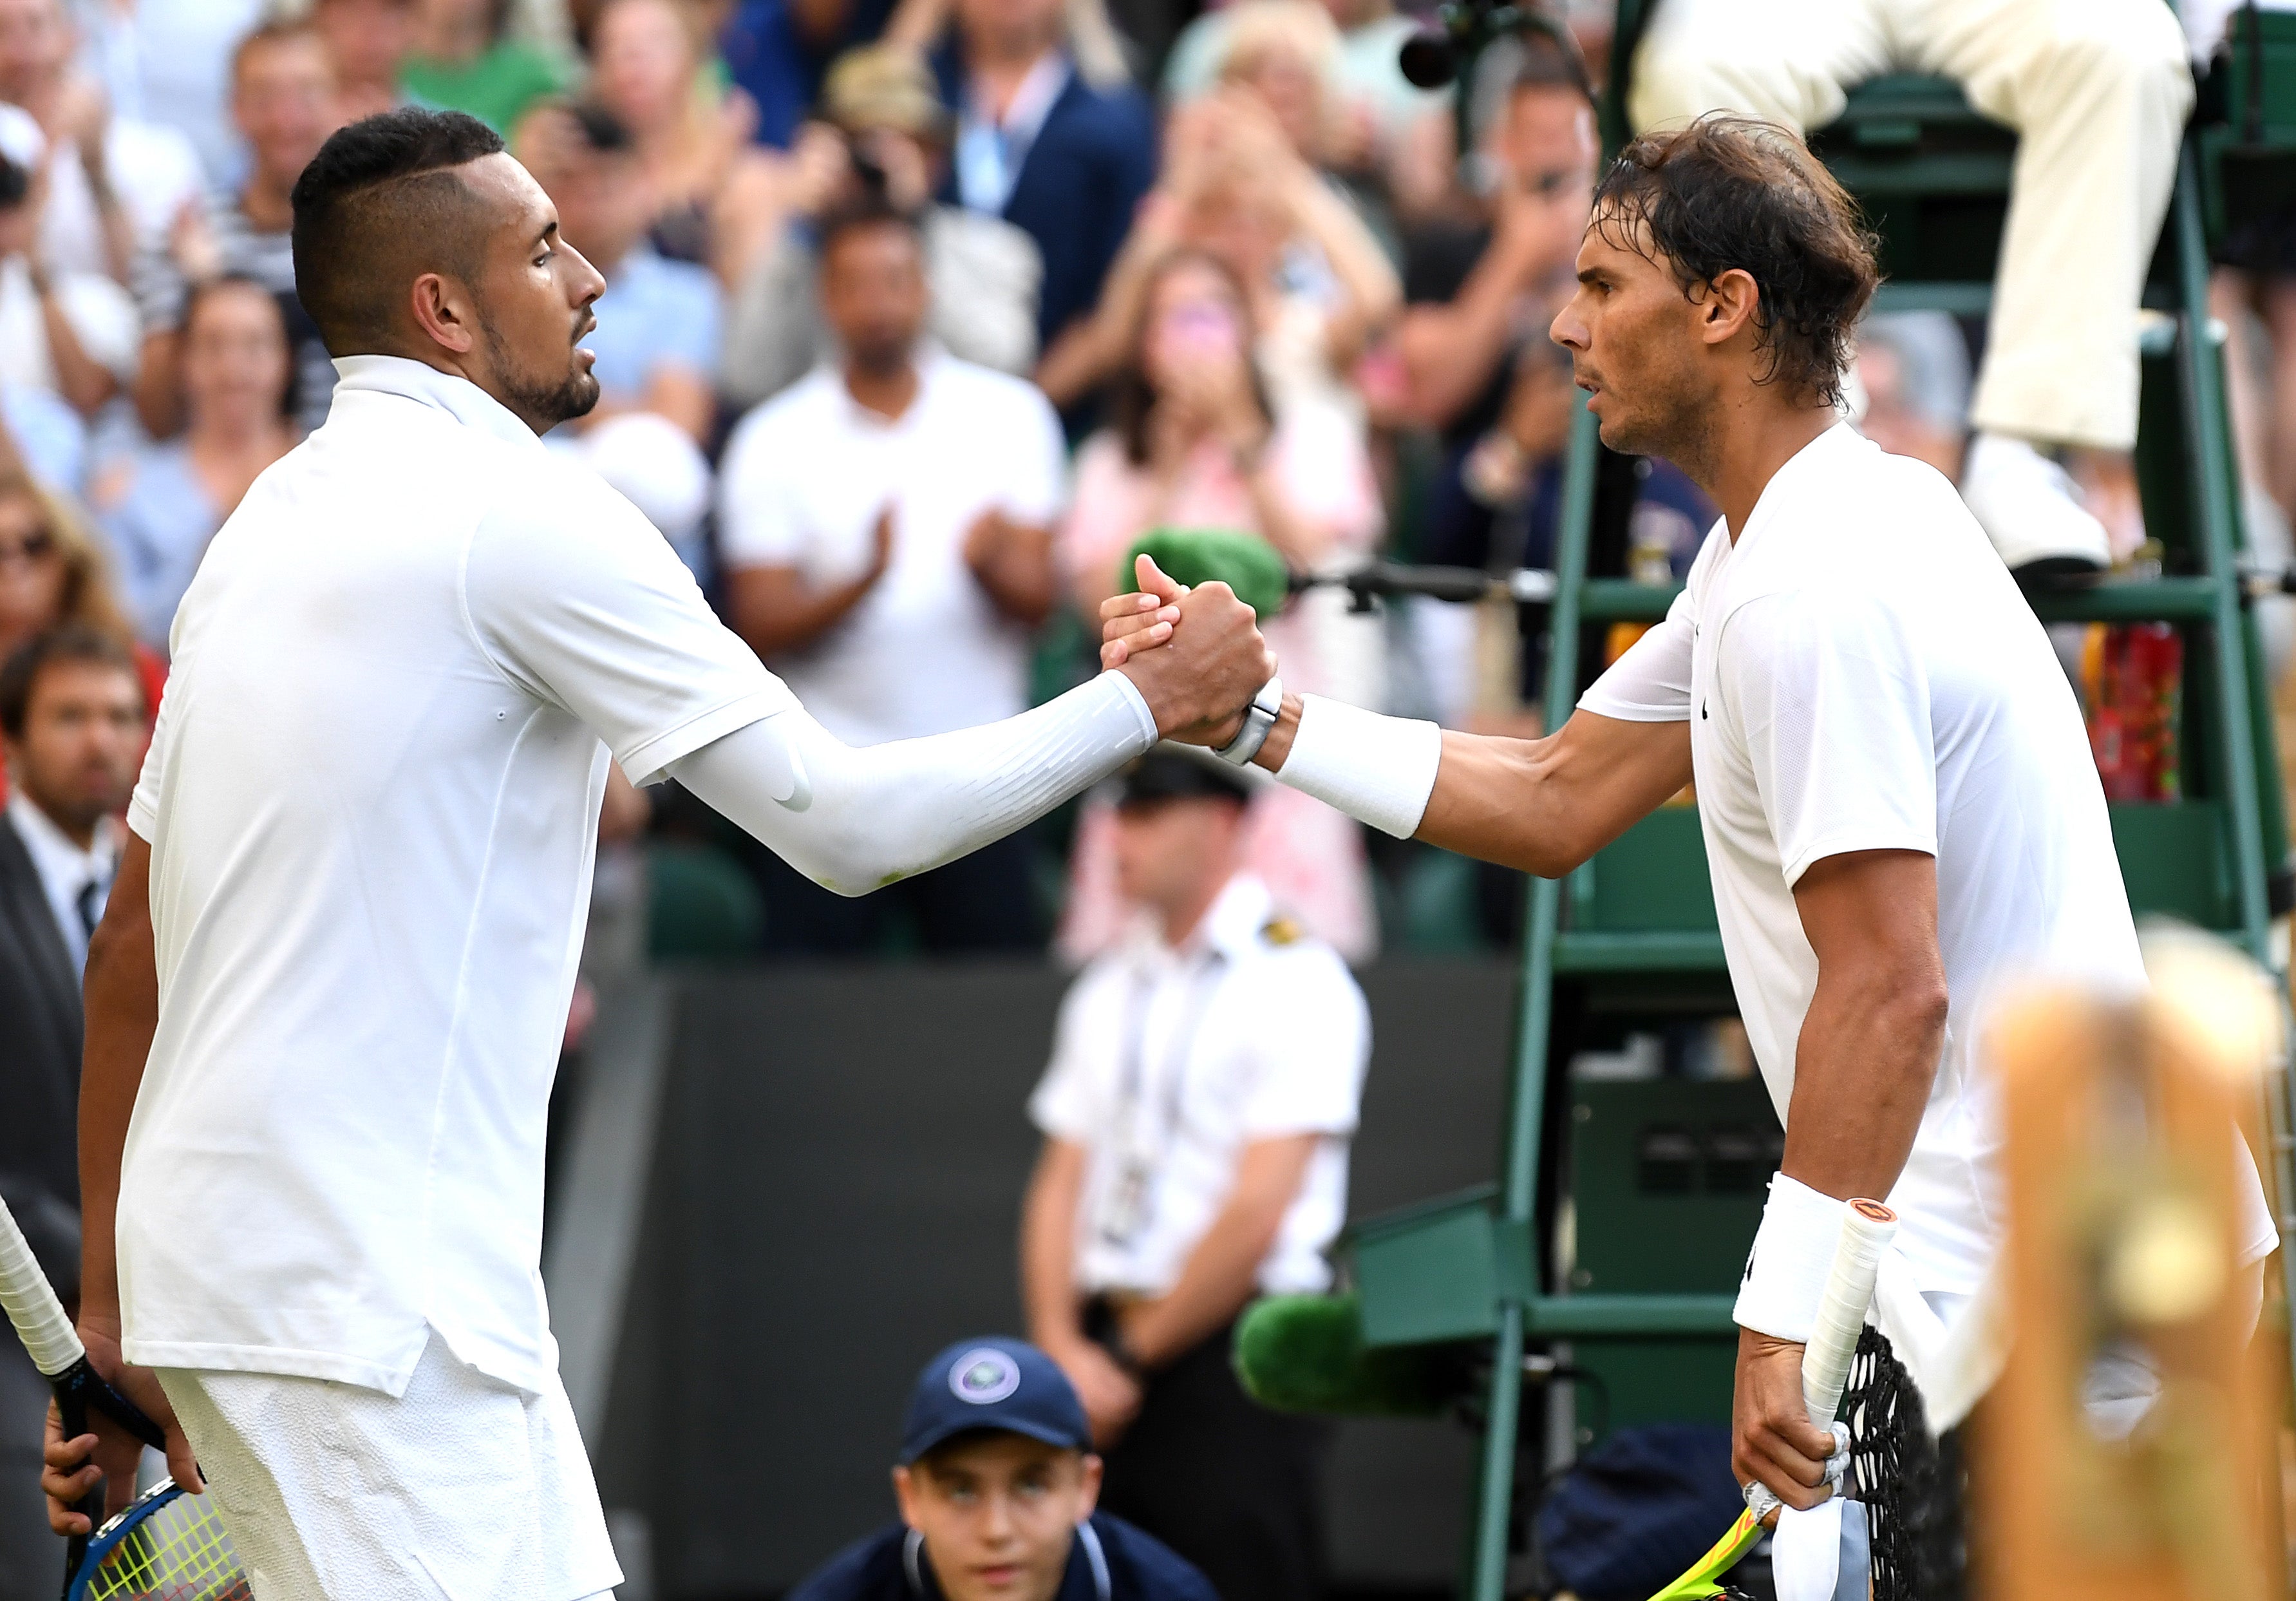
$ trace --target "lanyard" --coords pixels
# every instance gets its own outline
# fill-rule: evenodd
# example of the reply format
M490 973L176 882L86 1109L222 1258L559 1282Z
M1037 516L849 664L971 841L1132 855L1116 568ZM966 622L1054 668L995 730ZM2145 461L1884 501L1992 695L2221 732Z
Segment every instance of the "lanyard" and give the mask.
M1132 989L1120 1072L1118 1168L1114 1181L1100 1207L1098 1234L1107 1244L1128 1246L1151 1219L1151 1197L1184 1119L1183 1096L1194 1046L1210 996L1226 968L1225 954L1214 951L1205 958L1187 992L1185 1014L1175 1024L1166 1055L1170 1065L1165 1082L1164 1114L1152 1145L1148 1139L1144 1104L1147 1099L1145 1035L1151 1002L1159 985L1154 975L1137 974Z
M1226 954L1213 950L1204 959L1189 990L1186 1009L1174 1030L1164 1055L1172 1064L1165 1081L1164 1116L1152 1154L1162 1156L1183 1123L1182 1099L1195 1043L1211 993L1225 972ZM1132 989L1119 1085L1120 1123L1126 1152L1144 1157L1151 1154L1140 1139L1142 1105L1147 1088L1145 1038L1152 998L1159 985L1153 974L1137 974Z

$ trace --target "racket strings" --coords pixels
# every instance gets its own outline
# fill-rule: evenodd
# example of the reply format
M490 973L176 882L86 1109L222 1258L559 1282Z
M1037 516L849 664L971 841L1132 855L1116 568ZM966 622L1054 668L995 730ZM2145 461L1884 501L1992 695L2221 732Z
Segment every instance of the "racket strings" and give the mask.
M1964 1513L1967 1487L1958 1430L1939 1440L1930 1431L1919 1390L1885 1338L1870 1326L1863 1331L1851 1367L1844 1408L1852 1441L1847 1493L1867 1507L1873 1601L1965 1601L1967 1557Z
M123 1534L90 1576L72 1593L86 1601L251 1601L252 1592L223 1526L207 1497L184 1495L168 1499Z

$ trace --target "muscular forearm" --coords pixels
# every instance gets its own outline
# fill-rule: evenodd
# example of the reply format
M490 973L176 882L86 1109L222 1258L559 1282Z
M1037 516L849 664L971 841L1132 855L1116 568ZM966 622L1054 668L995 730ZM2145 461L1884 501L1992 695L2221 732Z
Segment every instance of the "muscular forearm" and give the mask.
M1085 1158L1081 1148L1064 1141L1048 1139L1033 1174L1024 1203L1021 1243L1021 1289L1029 1338L1038 1346L1054 1352L1082 1337L1075 1274L1074 1230Z
M1803 1186L1838 1199L1887 1196L1907 1158L1931 1091L1947 1027L1948 993L1937 935L1935 858L1914 849L1878 849L1824 857L1808 866L1793 887L1796 910L1817 962L1817 981L1798 1040L1783 1170Z
M1107 674L1018 718L953 733L866 747L845 747L800 708L753 724L686 757L669 770L688 788L817 883L840 895L859 895L945 863L1019 828L1107 776L1154 743L1158 731L1145 702L1118 674Z
M1414 837L1455 851L1549 878L1562 876L1683 787L1691 779L1687 724L1626 722L1581 711L1549 737L1525 741L1443 731L1431 784L1423 776L1424 805L1414 824ZM1405 781L1404 769L1424 743L1406 740L1404 722L1318 702L1316 716L1350 715L1366 737L1321 740L1295 769L1290 763L1308 703L1287 694L1282 714L1255 760L1287 782L1380 827L1388 824L1345 793L1349 761L1367 778ZM1391 741L1404 752L1398 759L1387 753Z
M86 1030L78 1117L79 1163L83 1224L81 1304L83 1318L116 1320L119 1309L116 1252L116 1216L124 1140L156 1029L158 1012L156 966L148 896L148 845L132 836L102 921L91 939L85 979Z
M1817 986L1800 1035L1782 1170L1808 1187L1840 1199L1888 1196L1907 1158L1930 1095L1944 1039L1947 999L1941 974L1880 968L1831 973L1822 965Z

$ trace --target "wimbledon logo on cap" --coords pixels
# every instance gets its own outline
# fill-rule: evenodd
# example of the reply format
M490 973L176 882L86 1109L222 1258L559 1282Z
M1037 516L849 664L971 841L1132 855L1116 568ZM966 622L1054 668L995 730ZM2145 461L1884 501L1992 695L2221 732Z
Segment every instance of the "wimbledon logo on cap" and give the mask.
M963 1354L951 1367L948 1383L952 1392L960 1400L974 1405L991 1405L1012 1396L1021 1384L1017 1364L1004 1351L992 1348L978 1348Z

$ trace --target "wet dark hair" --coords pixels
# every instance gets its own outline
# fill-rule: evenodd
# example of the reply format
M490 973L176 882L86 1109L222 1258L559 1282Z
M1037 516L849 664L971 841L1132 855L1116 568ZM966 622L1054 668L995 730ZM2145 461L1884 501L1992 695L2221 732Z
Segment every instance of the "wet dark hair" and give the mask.
M1606 242L1669 268L1687 298L1697 299L1722 273L1739 268L1752 276L1760 293L1755 318L1758 347L1767 352L1768 366L1759 382L1779 383L1814 404L1838 405L1857 324L1879 285L1874 234L1866 227L1855 202L1798 138L1783 127L1754 119L1711 113L1679 130L1647 135L1625 146L1595 188L1592 226Z
M59 663L82 663L105 666L123 673L135 685L140 702L145 691L131 649L111 634L83 622L61 624L32 637L0 664L0 731L12 740L22 739L33 694L41 673L47 666Z
M1136 467L1147 465L1151 454L1149 426L1159 395L1146 374L1142 357L1156 295L1166 279L1186 266L1205 268L1223 282L1246 325L1244 360L1252 397L1264 420L1272 427L1275 417L1268 389L1251 348L1250 334L1250 301L1243 281L1225 260L1201 249L1185 245L1170 250L1150 268L1140 292L1136 316L1128 339L1125 364L1111 382L1108 397L1109 423L1123 444L1128 463Z
M490 127L466 113L404 107L353 122L329 137L293 185L291 244L298 298L316 325L330 354L340 357L379 349L389 340L396 294L411 280L412 252L422 251L426 270L443 270L466 279L475 276L487 231L476 198L454 169L505 149L503 139Z

